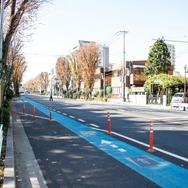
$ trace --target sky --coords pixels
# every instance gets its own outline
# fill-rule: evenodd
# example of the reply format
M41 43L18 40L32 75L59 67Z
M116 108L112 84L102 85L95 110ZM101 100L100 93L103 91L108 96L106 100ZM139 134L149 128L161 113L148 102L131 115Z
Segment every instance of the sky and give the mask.
M33 33L31 41L24 44L23 53L26 59L28 68L23 77L23 83L24 83L35 77L42 72L50 72L52 68L54 68L58 57L70 54L78 43L79 40L94 41L109 46L110 54L109 53L110 64L117 63L121 63L123 60L123 35L115 35L120 31L129 31L125 36L126 61L137 60L147 60L150 48L158 38L164 37L167 43L175 45L176 55L176 59L175 70L183 74L185 64L188 64L188 26L187 22L188 14L188 0L183 0L179 1L175 0L53 0L46 6L42 7L38 14L38 21L34 24L35 29L28 31Z

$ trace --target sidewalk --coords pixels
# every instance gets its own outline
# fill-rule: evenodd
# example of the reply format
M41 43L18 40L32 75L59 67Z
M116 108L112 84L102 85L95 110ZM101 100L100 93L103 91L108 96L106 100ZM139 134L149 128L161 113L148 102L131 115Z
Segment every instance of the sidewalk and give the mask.
M35 156L28 139L27 137L21 121L17 113L17 110L14 105L19 99L13 99L13 107L12 112L11 123L10 127L8 131L7 138L6 161L5 159L4 181L3 188L47 188L46 183L42 175L42 173L38 164L36 160Z

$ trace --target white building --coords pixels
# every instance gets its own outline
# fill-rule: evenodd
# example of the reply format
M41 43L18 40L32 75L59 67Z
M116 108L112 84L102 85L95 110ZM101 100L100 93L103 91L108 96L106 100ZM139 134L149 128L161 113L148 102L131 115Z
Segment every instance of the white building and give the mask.
M51 95L51 94L54 95L60 95L59 92L60 94L59 85L59 80L57 79L56 68L53 68L49 74L49 84L47 90L48 94Z
M88 45L94 43L92 44L97 44L99 46L99 50L100 60L99 67L105 67L103 66L108 67L109 65L109 48L110 47L99 44L95 43L97 42L89 41L80 40L78 41L79 45L77 46L76 45L76 49L78 47L79 48L84 45Z
M99 51L100 55L100 60L99 67L109 67L109 47L108 46L104 46L99 44L99 49L100 53Z
M167 44L168 50L170 53L171 58L170 59L172 65L175 65L175 45L169 44Z

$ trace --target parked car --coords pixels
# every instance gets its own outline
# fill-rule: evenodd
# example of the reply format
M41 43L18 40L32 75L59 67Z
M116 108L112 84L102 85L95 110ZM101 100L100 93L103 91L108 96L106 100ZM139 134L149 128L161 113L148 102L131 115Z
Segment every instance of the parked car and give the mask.
M24 96L25 94L25 92L20 92L19 94L20 96Z
M171 103L184 103L184 93L178 92L180 93L175 93L175 94L172 98ZM185 100L186 103L188 103L188 93L186 93Z

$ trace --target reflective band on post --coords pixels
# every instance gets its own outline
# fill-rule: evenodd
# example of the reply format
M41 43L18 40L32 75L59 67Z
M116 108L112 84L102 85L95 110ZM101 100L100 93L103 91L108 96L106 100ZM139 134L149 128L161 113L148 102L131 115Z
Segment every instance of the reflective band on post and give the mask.
M25 102L23 105L23 115L25 115L26 111L25 106Z
M150 139L149 143L150 141L150 146L148 150L150 152L154 152L153 143L153 120L150 120Z
M33 106L33 117L36 117L36 113L35 106Z
M50 121L52 121L52 107L50 105Z
M108 111L107 115L108 121L108 134L111 134L111 124L110 117L110 113Z

